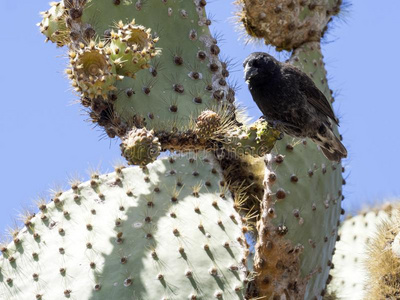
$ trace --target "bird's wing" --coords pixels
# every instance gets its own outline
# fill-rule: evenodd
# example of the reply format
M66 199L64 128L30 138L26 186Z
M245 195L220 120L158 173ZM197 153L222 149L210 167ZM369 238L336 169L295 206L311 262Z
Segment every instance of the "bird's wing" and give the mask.
M285 75L292 77L292 79L298 83L300 91L302 91L306 96L309 103L320 112L330 118L338 125L338 123L334 113L330 104L325 96L318 88L312 80L312 79L297 68L291 65L286 64L284 68Z

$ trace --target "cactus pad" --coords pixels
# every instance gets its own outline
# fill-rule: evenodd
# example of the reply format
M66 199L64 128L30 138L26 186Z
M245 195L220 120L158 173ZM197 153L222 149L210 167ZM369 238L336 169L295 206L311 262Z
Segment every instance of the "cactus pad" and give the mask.
M391 266L392 271L396 269L396 260L390 255L388 245L395 234L387 231L389 224L395 223L392 216L395 209L392 204L388 203L378 208L371 209L345 220L341 226L339 232L341 238L336 245L336 250L332 260L335 267L331 270L330 274L332 279L328 286L328 290L335 293L339 299L347 300L378 299L384 299L383 295L377 296L379 293L379 286L384 287L377 278L385 275L388 270L387 266ZM399 225L394 224L389 228L394 229Z
M240 12L238 13L239 21L244 27L249 35L256 38L263 38L266 44L274 45L279 50L291 50L296 48L305 43L315 41L319 42L324 33L327 29L327 24L331 21L333 16L339 13L342 0L315 0L311 1L305 0L296 1L292 0L263 0L259 1L247 0L237 0L240 7Z
M341 211L342 189L342 168L340 164L331 162L325 158L318 147L310 140L300 140L285 136L283 140L279 141L271 154L267 155L265 177L266 192L262 209L262 221L259 225L259 239L256 247L255 270L260 274L256 279L259 289L259 294L253 295L277 295L288 294L296 297L308 299L324 296L326 283L329 277L329 269L338 229ZM319 43L309 43L295 50L290 61L308 74L312 73L312 77L319 89L329 98L329 89L326 84L326 75L323 65Z
M70 68L66 71L76 92L81 93L81 103L90 111L89 115L93 122L103 127L110 138L119 137L125 140L128 132L134 133L136 129L154 130L154 136L158 137L162 150L203 150L213 148L220 142L234 148L238 147L248 154L250 149L257 157L265 154L273 145L277 137L276 132L269 130L254 132L254 126L240 128L240 123L236 119L234 100L235 91L226 80L229 75L227 63L219 60L220 51L217 40L211 36L208 26L212 23L205 15L205 1L139 1L135 2L103 0L93 1L67 1L66 9L62 3L53 4L51 11L64 9L64 13L57 21L65 24L69 31ZM220 121L212 120L206 114L212 110L219 114L223 112ZM46 12L44 23L53 15ZM232 129L234 137L227 129ZM136 160L131 158L131 164Z
M41 33L47 37L46 41L50 40L51 41L61 47L69 43L70 39L69 36L70 32L66 24L66 20L67 12L62 2L52 2L51 7L48 11L42 12L43 20L38 24L37 24L40 28Z
M247 253L240 216L233 208L234 201L212 156L200 156L193 157L172 157L160 160L143 168L118 168L115 173L99 176L95 174L89 182L73 184L71 190L56 195L50 203L40 205L41 211L29 219L25 228L15 235L13 243L1 247L3 255L0 259L0 299L10 299L117 299L244 299L245 266Z

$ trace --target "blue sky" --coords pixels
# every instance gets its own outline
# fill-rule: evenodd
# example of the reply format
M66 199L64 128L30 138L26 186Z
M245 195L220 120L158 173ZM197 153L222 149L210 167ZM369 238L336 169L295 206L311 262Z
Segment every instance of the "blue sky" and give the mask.
M0 0L0 27L2 31L0 45L1 68L0 81L2 112L0 119L0 164L1 168L0 183L0 232L12 225L19 212L24 208L30 208L37 196L46 196L51 188L68 187L68 178L77 175L84 179L88 178L88 169L98 169L104 172L112 170L114 163L120 161L119 142L100 138L101 132L92 129L92 125L86 121L78 105L70 105L77 98L70 91L68 82L63 74L66 63L65 49L57 49L54 44L44 44L44 39L35 24L40 21L39 11L47 10L48 5L46 0L25 1ZM367 203L378 203L385 199L400 196L400 160L399 156L400 140L398 117L400 110L400 97L398 89L400 82L400 61L396 52L400 47L399 33L400 23L400 0L375 1L369 0L355 0L345 19L347 23L339 22L330 32L323 47L331 87L337 94L334 107L341 120L341 131L344 137L344 142L349 151L349 158L343 163L346 167L345 209L353 211ZM228 0L213 0L206 6L213 19L213 31L224 34L220 42L222 55L231 57L238 63L231 75L240 84L241 89L237 95L239 102L248 109L250 115L257 118L261 115L251 98L243 79L241 63L250 52L271 50L261 44L245 46L244 41L238 41L239 33L235 31L232 19L234 8ZM280 58L285 59L286 55L281 53Z

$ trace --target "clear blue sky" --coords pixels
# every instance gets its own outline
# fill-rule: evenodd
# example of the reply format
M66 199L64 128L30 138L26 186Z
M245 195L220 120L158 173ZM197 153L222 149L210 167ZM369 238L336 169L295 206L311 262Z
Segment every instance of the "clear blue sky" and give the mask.
M79 105L70 105L76 98L69 89L69 84L62 72L66 64L65 49L57 49L54 44L43 44L44 39L35 24L40 21L39 11L48 9L47 0L24 1L0 0L0 25L1 31L0 50L1 65L0 80L1 115L0 120L0 164L1 168L0 183L0 232L12 224L21 208L31 207L36 195L47 195L49 189L57 186L68 187L68 177L78 173L84 180L88 178L87 169L100 167L101 172L111 171L114 162L120 160L119 141L100 140L101 132L94 130L81 113ZM348 24L339 24L331 32L323 48L329 74L331 88L338 92L334 107L341 119L341 131L349 151L349 159L345 161L347 182L345 189L345 208L354 209L367 202L378 202L389 197L400 196L400 137L399 130L400 98L399 94L400 78L400 62L397 52L400 47L399 31L400 27L400 0L375 1L369 0L355 0L346 19ZM260 113L251 98L243 79L241 63L249 53L258 50L268 50L264 45L245 45L232 25L232 13L235 7L226 0L215 0L206 7L214 20L213 31L222 33L224 40L220 42L223 55L233 58L238 64L231 76L239 82L241 89L237 96L240 103L247 107L251 116L259 117Z

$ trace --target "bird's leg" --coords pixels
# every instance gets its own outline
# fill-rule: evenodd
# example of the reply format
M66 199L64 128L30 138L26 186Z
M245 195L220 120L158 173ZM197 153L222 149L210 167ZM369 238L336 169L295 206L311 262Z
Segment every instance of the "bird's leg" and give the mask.
M272 120L265 117L266 116L261 116L263 117L259 118L268 123L268 126L275 130L281 131L283 130L281 130L283 126L290 126L290 125L284 122L276 120Z

